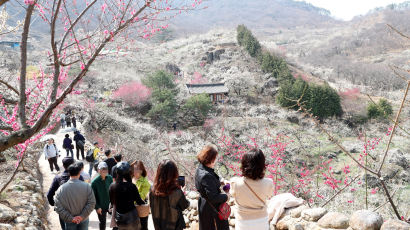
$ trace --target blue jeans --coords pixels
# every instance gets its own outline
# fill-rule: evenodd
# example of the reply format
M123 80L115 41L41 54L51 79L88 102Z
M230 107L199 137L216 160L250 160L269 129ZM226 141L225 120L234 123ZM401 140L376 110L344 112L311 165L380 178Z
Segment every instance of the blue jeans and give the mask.
M70 223L65 223L65 230L88 230L89 223L89 219L87 217L87 219L82 221L80 224Z
M90 177L92 177L92 173L95 165L96 163L97 165L98 161L93 161L95 162L89 162L89 173Z

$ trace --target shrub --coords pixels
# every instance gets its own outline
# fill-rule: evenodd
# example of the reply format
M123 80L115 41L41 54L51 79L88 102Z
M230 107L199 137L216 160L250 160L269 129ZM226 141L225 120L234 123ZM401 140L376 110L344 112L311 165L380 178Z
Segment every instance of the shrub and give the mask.
M368 105L367 110L367 115L369 119L378 118L386 118L392 114L393 112L392 105L385 99L380 99L378 103L376 104L372 103Z
M259 42L253 35L249 29L248 29L243 25L239 25L237 28L237 40L239 45L244 47L247 50L251 57L256 57L260 55L261 53L261 46Z
M151 88L152 92L152 96L151 98L152 102L152 106L147 115L152 119L157 120L163 122L168 122L174 118L178 107L176 100L176 96L178 92L176 85L174 81L174 76L170 73L163 71L158 71L144 79L143 78L143 83L147 86Z
M210 111L212 108L212 103L208 95L206 94L198 94L200 95L195 95L191 97L188 99L183 107L187 115L191 115L199 119L200 123L202 124Z
M313 115L319 117L320 119L332 116L339 116L342 114L342 110L339 96L336 91L327 85L322 85L310 84L306 83L302 78L297 78L294 83L288 82L282 84L279 90L277 98L278 103L283 107L298 109L297 103L295 101L302 97L301 102L305 109L309 110Z
M152 89L152 90L169 89L176 89L176 85L174 81L174 75L165 71L161 71L154 72L156 73L150 75L142 80L143 84Z
M321 85L311 84L309 87L309 99L307 103L307 107L313 115L317 116L320 118L324 118L334 116L338 116L342 115L342 111L339 94L332 88L328 85Z
M309 86L306 82L301 79L297 79L294 83L290 81L280 83L280 87L279 92L277 98L277 102L283 107L285 107L297 109L298 107L295 101L296 100L297 100L302 96L303 92L305 92L301 102L304 103L308 100L309 92Z

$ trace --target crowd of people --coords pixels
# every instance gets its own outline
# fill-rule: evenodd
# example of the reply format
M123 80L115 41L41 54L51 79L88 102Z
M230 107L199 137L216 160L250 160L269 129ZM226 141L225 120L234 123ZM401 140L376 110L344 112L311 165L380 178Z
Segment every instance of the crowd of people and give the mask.
M59 215L61 228L65 230L81 230L88 229L89 221L89 215L95 210L99 220L99 229L111 228L121 230L148 230L148 215L151 214L153 225L156 230L184 230L186 225L182 212L189 207L190 203L185 194L185 182L184 177L180 175L176 163L170 160L160 162L156 171L152 185L147 178L147 171L142 161L127 162L122 159L122 155L117 153L113 157L111 149L103 152L97 141L87 155L94 157L89 162L90 168L88 172L84 172L84 164L80 159L77 151L77 161L68 154L62 160L64 171L56 175L47 194L49 203ZM214 169L218 154L215 146L207 145L197 154L198 164L195 175L195 186L200 196L198 203L199 230L229 230L229 223L230 209L227 203L232 197L238 207L235 212L236 230L251 229L265 230L269 229L269 223L267 207L267 201L273 194L274 188L272 180L265 178L266 165L264 153L258 149L252 149L242 157L241 164L242 177L233 177L229 182L221 180ZM50 169L59 171L57 162L58 150L51 138L44 148L44 152L50 164ZM76 136L75 141L85 141L84 136ZM107 219L111 216L111 225L107 227ZM95 176L91 176L94 170L98 172ZM100 156L105 156L103 161Z

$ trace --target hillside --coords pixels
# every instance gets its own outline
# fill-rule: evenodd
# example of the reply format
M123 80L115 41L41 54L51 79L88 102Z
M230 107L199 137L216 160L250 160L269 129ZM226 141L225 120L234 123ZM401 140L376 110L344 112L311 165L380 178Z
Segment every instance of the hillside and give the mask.
M361 185L364 178L361 170L352 164L350 160L315 127L312 121L298 112L279 107L275 102L275 96L278 89L277 84L267 75L262 73L256 61L235 43L236 31L214 30L206 34L196 35L183 39L179 39L159 45L154 50L147 46L121 57L105 57L93 70L80 88L85 90L89 84L92 88L69 104L90 116L85 125L89 139L103 141L106 147L116 146L129 160L142 159L153 172L158 161L164 158L170 158L179 162L181 173L187 175L188 186L192 186L192 177L195 166L195 155L205 143L220 143L222 136L230 137L234 143L247 144L254 138L262 143L271 141L270 136L283 135L289 138L284 159L287 165L283 170L290 175L294 175L294 167L306 165L313 167L319 159L333 159L331 171L339 176L346 165L351 165L352 173L360 175L360 180L354 185L355 189L340 196L330 205L331 209L346 212L360 208L364 200L358 199L353 203L347 201L364 191ZM131 81L138 81L154 70L164 69L167 63L176 64L183 72L185 77L177 78L179 91L177 102L182 103L189 97L184 84L192 80L195 72L201 73L208 82L225 82L230 90L228 103L213 106L214 110L208 118L206 125L183 128L184 124L188 119L180 111L175 119L178 124L178 131L170 132L171 124L162 124L166 127L158 127L144 115L144 106L129 107L116 100L112 100L111 93L124 83ZM401 167L395 157L403 154L407 158L410 144L406 134L395 136L394 152L389 158L389 165L384 172L391 180L390 182L402 192L397 199L404 204L408 204L409 190L406 186L409 171ZM347 125L343 119L326 119L323 125L338 137L351 153L357 155L361 152L362 144L357 138L359 134L358 128ZM368 137L383 137L388 124L372 121L365 125ZM223 49L220 59L207 63L207 52L215 52ZM371 198L370 204L376 206L382 195L381 191ZM230 173L224 169L224 160L217 171L224 177L229 177ZM327 187L321 187L319 193L328 195L332 193ZM389 215L388 209L379 210L385 215ZM376 151L376 159L381 156L381 151ZM261 146L269 155L270 149ZM372 183L373 188L378 187L376 183ZM408 127L409 123L404 123L404 128ZM92 102L84 98L93 98ZM384 137L382 143L386 143ZM286 191L286 185L282 191Z

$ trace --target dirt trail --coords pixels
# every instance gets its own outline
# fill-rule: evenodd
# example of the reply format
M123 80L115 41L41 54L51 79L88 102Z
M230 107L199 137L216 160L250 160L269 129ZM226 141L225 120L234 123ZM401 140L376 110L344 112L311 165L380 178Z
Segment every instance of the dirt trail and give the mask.
M43 181L44 194L46 195L48 190L49 189L53 179L57 174L55 171L51 173L48 162L42 155L38 162L40 169L42 175ZM73 137L73 128L67 128L65 129L60 129L56 134L55 143L60 152L61 158L60 156L58 160L58 164L61 170L63 170L62 161L62 157L66 156L66 152L61 148L64 138L65 134L69 134L72 139ZM48 222L49 222L48 226L50 230L56 230L61 229L60 227L58 215L54 210L54 206L49 206L48 217ZM89 230L99 230L99 223L97 215L94 210L89 217ZM149 221L149 227L148 225L149 230L155 230L152 223L152 219L150 216ZM107 229L109 229L111 217L110 215L107 215ZM88 163L84 161L85 169L88 173ZM78 123L80 131L82 131L82 127ZM74 154L75 156L75 149Z

